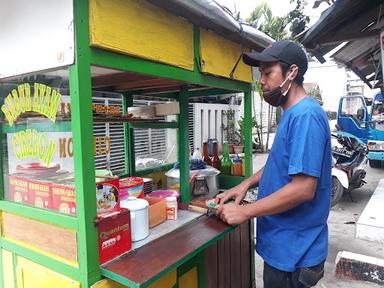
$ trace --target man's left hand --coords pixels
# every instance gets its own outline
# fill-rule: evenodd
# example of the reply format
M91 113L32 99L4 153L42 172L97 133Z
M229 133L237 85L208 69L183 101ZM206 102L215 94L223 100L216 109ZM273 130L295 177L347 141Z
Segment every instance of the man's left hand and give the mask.
M244 206L232 203L228 203L228 204L219 205L217 209L216 215L223 221L230 225L237 225L242 223L248 220L249 218L245 212L245 208Z

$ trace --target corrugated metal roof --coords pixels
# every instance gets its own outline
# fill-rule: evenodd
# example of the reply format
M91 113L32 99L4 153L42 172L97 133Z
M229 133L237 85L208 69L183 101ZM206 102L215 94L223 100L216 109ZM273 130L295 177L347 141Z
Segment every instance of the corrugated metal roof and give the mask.
M264 33L248 25L237 22L232 15L215 1L211 0L148 0L153 4L171 12L173 14L178 15L187 19L192 23L205 28L212 30L226 38L238 43L244 44L244 45L257 51L261 51L275 40Z
M384 26L383 16L384 12L383 6L384 0L338 0L334 4L324 11L319 20L305 32L299 36L299 40L307 49L311 54L318 58L320 62L325 62L323 56L344 42L348 43L331 56L336 62L345 66L355 72L365 83L371 87L377 86L382 80L381 73L379 35L381 30Z

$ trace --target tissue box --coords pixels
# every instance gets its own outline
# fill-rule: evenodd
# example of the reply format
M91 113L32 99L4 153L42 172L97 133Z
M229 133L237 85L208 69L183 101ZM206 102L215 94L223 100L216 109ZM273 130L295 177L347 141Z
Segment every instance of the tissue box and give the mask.
M99 262L101 264L106 262L130 250L132 246L131 235L130 215L130 211L126 209L121 208L121 210L105 214L98 217L98 221L97 225L98 231Z
M149 202L149 227L152 228L160 224L166 220L166 202L164 198L147 197L143 198Z

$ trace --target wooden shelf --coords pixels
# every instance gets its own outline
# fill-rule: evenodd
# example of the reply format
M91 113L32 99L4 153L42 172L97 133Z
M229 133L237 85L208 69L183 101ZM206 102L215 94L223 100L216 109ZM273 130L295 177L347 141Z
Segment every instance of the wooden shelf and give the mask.
M93 122L96 123L129 123L129 127L133 129L136 128L153 128L158 129L169 128L174 129L179 127L178 122L174 121L173 122L169 122L153 119L141 119L135 118L113 117L98 117L98 116L93 118Z
M136 123L137 122L141 123L148 122L157 122L157 120L155 119L149 119L133 118L117 116L94 116L93 118L93 122L96 123L121 123L132 122Z
M139 128L143 128L162 129L175 129L179 128L179 123L177 122L158 122L160 121L154 122L142 122L136 121L138 122L129 122L130 129L131 127L132 129Z
M71 120L64 120L53 122L47 121L33 121L20 123L16 123L12 126L10 126L6 123L2 123L2 133L15 133L23 130L30 129L35 129L39 132L72 132L71 124ZM152 120L144 119L133 119L103 118L98 117L93 119L94 123L129 123L129 127L132 129L141 128L164 129L176 129L180 127L177 121L169 122Z

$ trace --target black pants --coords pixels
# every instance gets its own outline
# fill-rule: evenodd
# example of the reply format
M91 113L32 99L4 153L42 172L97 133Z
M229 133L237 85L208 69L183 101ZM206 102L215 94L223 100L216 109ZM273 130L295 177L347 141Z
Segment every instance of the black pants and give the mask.
M287 272L279 270L271 266L264 262L263 280L264 284L264 288L306 288L315 286L318 281L323 277L324 273L324 262L312 267L304 268L300 268L292 272Z

